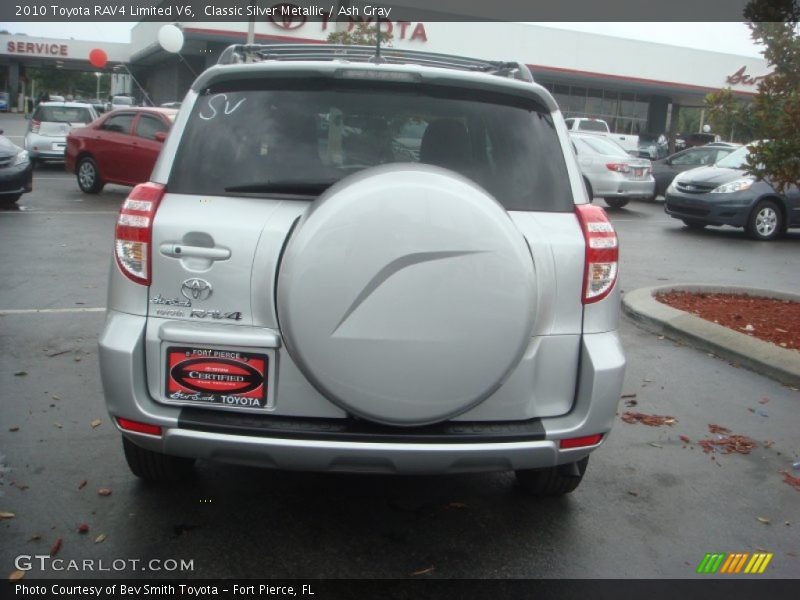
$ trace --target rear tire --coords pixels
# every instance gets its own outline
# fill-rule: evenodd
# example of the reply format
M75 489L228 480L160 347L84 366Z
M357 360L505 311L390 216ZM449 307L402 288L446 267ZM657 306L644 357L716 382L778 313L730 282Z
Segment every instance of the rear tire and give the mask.
M696 230L700 230L704 229L708 224L703 222L687 219L682 219L684 225L690 229Z
M605 203L610 207L615 209L624 207L631 201L626 198L604 198Z
M14 194L16 195L11 195L0 197L0 206L9 207L13 206L17 201L21 198L22 194Z
M746 226L746 230L749 236L756 240L763 241L770 241L776 239L782 235L783 231L783 215L780 208L776 202L772 200L763 200L755 206L750 215Z
M167 483L185 480L193 474L194 459L170 456L141 448L123 436L123 447L126 460L131 472L138 477L148 482Z
M573 492L581 482L587 468L589 458L588 456L576 462L543 469L517 470L515 474L519 485L524 492L530 495L538 497L557 496L563 495Z
M92 158L84 157L77 163L76 173L77 181L80 188L84 193L93 194L99 193L102 189L104 184L100 178L99 171L95 162Z

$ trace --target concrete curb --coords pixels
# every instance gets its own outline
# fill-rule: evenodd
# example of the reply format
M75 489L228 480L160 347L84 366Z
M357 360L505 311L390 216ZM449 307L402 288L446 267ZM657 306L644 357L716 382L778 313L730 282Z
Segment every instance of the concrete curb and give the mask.
M637 289L624 295L622 306L624 312L642 328L691 345L714 354L783 383L800 387L800 351L785 349L778 346L719 325L661 303L654 298L655 294L679 291L717 293L735 293L800 302L800 295L757 288L687 284L674 284Z

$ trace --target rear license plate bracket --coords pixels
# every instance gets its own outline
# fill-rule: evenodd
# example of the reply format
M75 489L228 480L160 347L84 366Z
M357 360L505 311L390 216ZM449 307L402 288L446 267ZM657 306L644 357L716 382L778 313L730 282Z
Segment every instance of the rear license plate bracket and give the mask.
M268 392L270 367L269 356L265 354L190 346L170 346L166 348L164 395L166 402L180 404L207 405L219 407L263 410L268 408Z

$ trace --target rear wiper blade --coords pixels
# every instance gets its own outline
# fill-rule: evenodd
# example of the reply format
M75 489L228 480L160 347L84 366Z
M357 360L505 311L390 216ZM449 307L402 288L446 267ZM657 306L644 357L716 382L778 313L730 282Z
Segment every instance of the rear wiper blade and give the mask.
M297 194L319 194L335 183L335 181L319 182L283 181L266 181L264 182L255 182L230 186L225 188L225 192L258 193L274 193Z

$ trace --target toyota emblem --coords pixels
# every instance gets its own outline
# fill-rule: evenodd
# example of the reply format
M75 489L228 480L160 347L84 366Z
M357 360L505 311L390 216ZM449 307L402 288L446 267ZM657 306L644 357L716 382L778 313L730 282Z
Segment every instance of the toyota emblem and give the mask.
M302 12L298 6L290 3L273 4L273 11L268 18L278 27L288 31L298 29L306 23L307 18Z
M181 294L189 300L205 300L209 298L213 291L212 285L208 281L197 278L184 280L181 287Z

